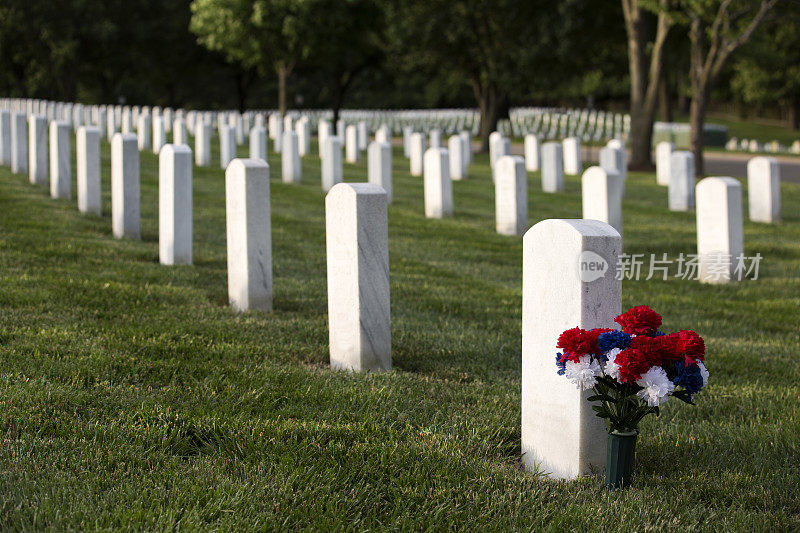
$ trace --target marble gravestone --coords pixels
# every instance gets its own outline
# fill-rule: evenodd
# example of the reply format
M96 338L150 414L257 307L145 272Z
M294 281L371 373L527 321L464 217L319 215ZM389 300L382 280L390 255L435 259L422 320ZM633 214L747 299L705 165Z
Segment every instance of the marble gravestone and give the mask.
M525 168L525 160L521 157L508 155L498 158L494 171L496 176L495 183L495 201L496 231L501 235L522 236L528 228L527 223L528 198L527 193L527 176Z
M749 160L747 166L748 193L749 215L750 220L755 222L772 223L780 222L781 218L780 166L775 158L758 156Z
M195 164L200 167L206 167L211 165L211 155L210 144L212 132L211 124L205 124L202 120L198 120L195 126Z
M184 145L189 146L189 142L187 134L186 121L182 118L175 118L173 122L172 128L173 144L180 145Z
M71 145L70 141L71 127L69 123L55 121L50 123L50 190L52 198L71 199Z
M380 186L369 183L339 183L330 190L325 199L330 361L332 368L356 371L387 371L392 369L390 315L389 254L386 192Z
M121 134L117 133L112 140L111 155L112 231L115 238L125 238L140 239L140 167L137 136L133 134Z
M656 144L656 169L657 185L669 186L671 182L671 177L672 175L670 166L672 154L675 150L674 143L663 141Z
M151 145L151 117L147 114L142 114L138 117L137 128L138 146L140 151L144 151L150 149Z
M28 143L27 120L25 113L13 113L11 123L11 142L12 146L11 161L11 169L13 173L27 174L28 170Z
M583 219L599 220L613 227L622 236L622 179L618 172L597 166L592 166L583 173L582 180L582 213Z
M602 419L596 416L587 398L595 393L590 390L582 391L555 370L556 340L564 330L575 327L587 329L616 327L613 320L621 311L621 280L617 280L615 270L622 243L620 235L610 225L593 220L550 220L540 222L527 231L523 240L523 289L522 318L521 443L522 461L526 469L541 472L552 478L571 479L593 472L603 472L606 461L606 427Z
M563 170L566 175L576 175L580 174L582 166L581 157L581 145L579 139L576 137L570 137L563 139L562 145L563 153Z
M11 115L9 111L4 109L0 109L0 164L7 166L10 166L12 149L11 142Z
M360 158L360 153L358 139L358 128L354 125L350 125L346 127L345 134L345 141L346 161L349 163L357 163Z
M290 130L286 130L283 135L282 146L283 151L281 157L282 183L292 183L296 184L301 182L302 174L302 168L299 154L298 139L296 132Z
M387 142L373 141L368 148L368 182L382 187L386 194L386 201L390 204L392 200L392 153L391 144Z
M690 211L694 209L695 203L695 178L694 157L692 153L687 151L673 151L670 156L670 160L667 166L670 172L670 176L668 192L668 206L671 211Z
M540 170L540 143L539 139L535 134L529 133L524 137L524 150L526 170L532 172Z
M441 130L437 129L432 129L429 133L429 142L431 148L442 148L442 134Z
M251 129L249 137L249 159L259 159L267 162L267 134L265 128L260 126L256 126Z
M167 144L162 149L159 156L159 260L162 265L191 264L193 251L192 234L193 215L192 210L192 150L186 145Z
M564 189L564 177L562 151L562 145L558 142L547 142L542 145L542 161L541 175L543 191L551 193L556 192L562 192Z
M329 135L325 138L321 164L321 180L323 190L327 192L338 183L343 182L342 147L340 137Z
M466 178L466 169L465 152L462 146L463 140L460 135L451 135L448 140L448 149L449 157L450 175L452 180L461 180Z
M47 119L42 116L31 115L29 118L29 159L28 166L30 183L34 184L47 186L49 181L48 164L48 144Z
M466 178L468 174L468 168L472 161L472 146L471 144L472 140L470 132L466 131L461 131L459 135L462 141L463 156L464 168L464 178Z
M733 281L735 277L735 269L744 252L743 239L742 190L739 181L731 177L711 177L701 180L696 187L697 244L699 276L700 282L717 284Z
M244 159L234 159L225 172L228 282L229 303L237 311L259 310L267 312L272 311L273 302L272 285L271 228L269 166L264 160Z
M449 155L447 150L442 148L430 148L424 153L424 195L425 217L430 218L443 218L451 216L453 211L452 192L452 185L449 174Z
M153 143L152 150L154 154L160 154L160 150L166 143L166 128L162 117L157 116L152 119L153 135Z
M237 155L237 147L235 137L235 131L233 127L224 123L219 129L220 141L220 166L222 169L226 169L228 165Z
M410 153L409 157L410 163L410 174L413 176L423 176L424 167L423 160L425 152L425 138L423 134L415 132L410 135L409 148Z
M98 127L80 126L76 138L76 149L77 163L76 168L77 178L78 208L81 213L90 213L101 217L101 190L100 167L100 131Z

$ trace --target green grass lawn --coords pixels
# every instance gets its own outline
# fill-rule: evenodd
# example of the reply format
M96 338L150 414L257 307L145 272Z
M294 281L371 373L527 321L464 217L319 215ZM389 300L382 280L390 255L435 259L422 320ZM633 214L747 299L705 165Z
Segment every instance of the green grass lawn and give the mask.
M295 530L369 529L434 530L552 529L643 531L799 530L800 519L800 184L782 183L784 223L773 226L745 222L745 251L764 255L760 279L727 286L706 286L678 279L624 282L623 306L649 304L664 315L664 330L693 328L706 338L712 382L692 407L673 400L643 424L631 490L608 492L600 478L556 482L519 468L522 240L495 234L493 192L486 156L478 156L468 181L454 183L455 217L447 220L424 219L422 178L412 178L399 147L394 152L394 203L389 209L393 352L394 371L374 376L333 371L328 367L324 205L316 148L303 161L303 185L282 185L279 158L270 153L275 313L235 314L227 305L223 170L194 168L194 266L160 267L157 254L157 159L152 153L142 153L142 241L116 240L111 236L109 147L103 142L103 218L80 215L74 201L55 201L24 177L0 168L0 530ZM656 186L654 174L630 174L624 204L626 253L695 253L695 214L668 212L666 188ZM538 174L530 175L530 221L581 217L580 180L570 177L564 194L542 194ZM347 180L364 181L366 160L344 168Z
M774 122L761 122L756 119L741 119L733 115L724 115L716 114L707 116L707 122L722 125L728 127L728 136L740 139L755 139L762 143L766 143L776 140L786 147L790 147L792 143L800 138L800 131L796 131L787 126L779 125ZM678 122L688 122L688 117L681 117Z

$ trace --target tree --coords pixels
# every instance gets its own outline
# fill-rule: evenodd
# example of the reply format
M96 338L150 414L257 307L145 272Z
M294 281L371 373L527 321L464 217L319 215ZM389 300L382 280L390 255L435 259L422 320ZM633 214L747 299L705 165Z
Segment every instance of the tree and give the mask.
M295 0L194 0L191 5L192 15L190 28L199 38L199 42L210 50L223 52L231 62L239 63L246 69L256 69L263 75L271 68L278 77L279 94L278 105L281 115L286 113L287 79L296 64L307 56L311 22L316 20L321 24L325 22L316 18L312 8L313 1Z
M774 22L755 35L746 49L742 51L742 57L734 63L731 86L740 101L755 106L779 104L788 108L790 123L794 130L800 129L800 12L798 8L799 1L791 4L785 4L777 12Z
M704 176L703 145L703 132L707 108L711 90L726 63L733 53L750 39L757 27L762 23L769 12L781 0L760 0L756 2L749 0L685 0L682 5L681 14L688 22L691 47L690 58L690 75L692 94L690 109L690 142L695 161L695 172L697 176Z
M442 79L454 74L460 76L469 83L480 110L480 134L483 152L488 150L489 134L495 130L499 119L508 115L510 88L518 84L542 80L548 76L548 65L558 63L553 51L557 46L551 41L552 29L557 26L558 3L542 0L396 0L390 3L390 12L387 18L392 21L389 32L393 55L400 57L401 70L409 71L424 70Z
M644 0L622 0L623 12L627 36L630 81L631 149L631 168L642 168L652 166L651 158L653 127L656 105L659 93L659 84L662 80L664 46L672 23L669 9L669 0L658 0L656 5L649 4ZM652 12L656 12L656 34L650 46L650 20ZM648 49L651 50L648 61Z

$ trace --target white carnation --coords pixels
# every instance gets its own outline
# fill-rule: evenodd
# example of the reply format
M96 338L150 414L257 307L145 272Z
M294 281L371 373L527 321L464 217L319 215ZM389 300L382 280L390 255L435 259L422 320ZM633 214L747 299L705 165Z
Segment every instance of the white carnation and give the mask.
M608 359L605 364L604 373L608 376L619 381L620 375L620 366L615 362L616 356L622 351L618 348L614 348L605 353Z
M698 361L697 364L699 368L703 383L703 387L705 387L708 383L709 376L709 372L705 366L703 362Z
M658 406L664 403L673 392L676 387L669 379L663 368L659 366L653 366L636 382L641 386L645 388L636 395L645 400L649 406Z
M575 384L579 389L586 390L592 388L597 382L597 377L602 374L601 368L597 361L589 355L582 355L578 362L571 361L567 361L565 367L565 377Z

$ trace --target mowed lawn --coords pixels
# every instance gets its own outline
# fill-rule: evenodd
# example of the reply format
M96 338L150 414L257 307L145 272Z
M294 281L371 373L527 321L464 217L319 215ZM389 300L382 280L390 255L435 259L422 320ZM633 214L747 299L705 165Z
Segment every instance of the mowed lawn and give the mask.
M632 489L610 493L599 476L558 482L520 469L520 408L522 240L495 234L493 189L486 155L478 155L468 181L454 183L455 217L447 220L424 219L422 178L411 177L400 149L394 148L394 204L389 207L393 372L370 375L333 371L328 366L324 202L315 143L303 163L303 185L281 184L279 156L270 153L275 312L236 314L227 305L224 175L214 146L214 168L194 169L194 266L167 267L158 265L157 156L141 153L142 241L114 240L111 235L109 145L102 141L103 217L82 216L73 201L56 201L24 176L0 171L0 530L420 530L569 529L601 531L799 530L800 515L800 184L782 183L784 222L775 226L745 222L746 253L763 255L759 280L713 287L679 279L624 281L623 307L648 304L664 315L664 330L695 329L706 339L711 382L693 408L674 400L642 424ZM624 204L625 253L695 253L695 213L669 213L666 188L656 186L654 174L629 175ZM563 194L543 194L538 173L530 174L529 221L581 217L580 181L572 176ZM347 181L366 180L366 159L344 168Z

